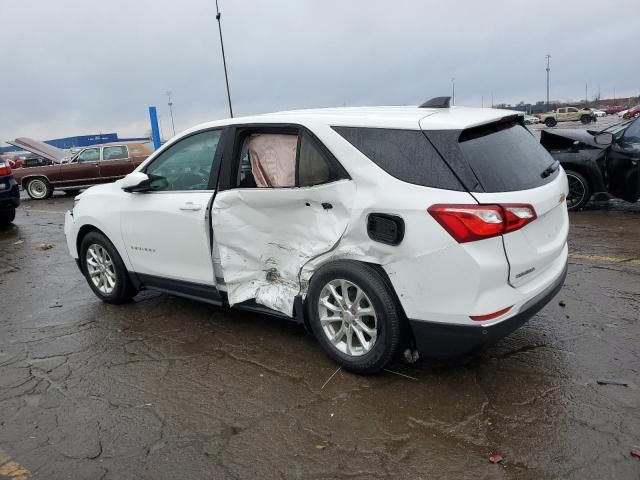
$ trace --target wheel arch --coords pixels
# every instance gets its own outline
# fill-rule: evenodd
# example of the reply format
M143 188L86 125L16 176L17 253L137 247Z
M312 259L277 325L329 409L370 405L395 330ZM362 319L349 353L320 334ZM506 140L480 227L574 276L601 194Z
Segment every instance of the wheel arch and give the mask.
M35 173L30 175L22 177L20 180L20 184L23 189L25 188L28 182L34 179L40 178L45 180L53 187L51 188L55 188L46 174L39 173Z
M308 302L308 289L314 277L319 271L325 267L335 263L343 263L347 262L365 265L376 271L386 285L394 300L399 314L405 325L405 329L413 341L413 333L410 327L407 316L397 293L387 272L381 264L357 259L343 258L334 258L326 261L317 266L309 278L303 301L304 316L303 320L305 328L313 335L313 331L309 323L310 317L309 308L311 307Z
M106 233L103 229L99 228L93 224L88 223L81 226L78 231L75 241L76 250L78 254L78 258L77 260L82 270L82 266L81 244L85 237L90 233L95 232L102 235L108 239L116 250L123 262L128 274L129 278L136 288L140 288L141 283L136 273L132 271L128 256L126 251L121 251L118 247L117 242L114 242L112 237Z

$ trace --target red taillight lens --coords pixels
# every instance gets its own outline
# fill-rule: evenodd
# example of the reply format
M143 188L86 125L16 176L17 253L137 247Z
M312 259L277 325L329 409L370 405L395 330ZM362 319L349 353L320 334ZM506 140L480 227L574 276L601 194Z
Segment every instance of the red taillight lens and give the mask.
M493 237L519 229L536 218L535 210L531 205L521 204L483 205L436 204L430 207L428 211L437 222L459 243L464 243Z
M10 166L7 162L3 161L0 161L0 175L6 175L11 174L12 171Z

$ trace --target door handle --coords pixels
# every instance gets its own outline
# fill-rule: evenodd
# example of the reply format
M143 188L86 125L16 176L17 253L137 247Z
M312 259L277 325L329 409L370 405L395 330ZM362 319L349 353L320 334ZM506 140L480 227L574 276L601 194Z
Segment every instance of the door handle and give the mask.
M201 209L203 207L199 204L198 204L191 202L184 202L179 208L180 210L191 211L197 211Z

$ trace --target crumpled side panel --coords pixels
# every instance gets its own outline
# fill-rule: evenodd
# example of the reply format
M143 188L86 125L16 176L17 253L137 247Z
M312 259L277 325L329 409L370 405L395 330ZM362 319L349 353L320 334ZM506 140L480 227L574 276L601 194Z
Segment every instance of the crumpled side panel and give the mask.
M292 317L294 297L300 292L299 274L302 267L310 260L332 249L342 236L348 224L347 206L356 188L350 180L307 188L273 189L262 188L229 190L217 194L212 208L212 223L220 255L220 260L227 289L228 301L232 305L251 299L260 304ZM333 208L323 208L322 203L330 202Z

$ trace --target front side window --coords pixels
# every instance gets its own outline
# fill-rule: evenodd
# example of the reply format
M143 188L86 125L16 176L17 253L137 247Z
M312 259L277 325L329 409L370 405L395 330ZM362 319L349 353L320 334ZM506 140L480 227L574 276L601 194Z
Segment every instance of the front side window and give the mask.
M128 158L127 147L125 146L113 146L111 147L104 147L103 152L103 160L109 160L126 159Z
M163 152L150 164L146 167L145 172L152 178L151 189L155 191L169 191L208 190L210 177L217 149L221 134L221 130L211 130L192 135L171 146Z
M97 162L100 158L100 153L99 148L89 148L91 149L86 149L81 152L77 157L77 163L93 162Z

